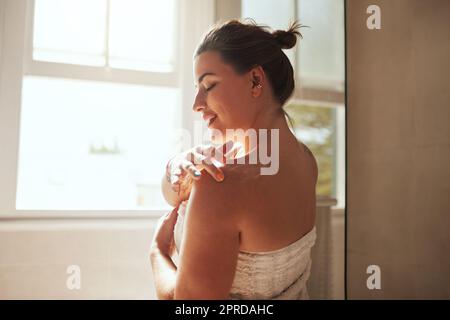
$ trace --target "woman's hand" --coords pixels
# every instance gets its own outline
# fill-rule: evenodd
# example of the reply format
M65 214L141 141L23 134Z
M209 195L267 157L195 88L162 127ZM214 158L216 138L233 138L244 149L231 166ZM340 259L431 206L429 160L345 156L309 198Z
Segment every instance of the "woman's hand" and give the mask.
M167 256L171 256L175 247L174 242L174 227L176 223L178 214L179 205L172 210L160 217L156 225L150 251L153 253L162 254Z
M228 158L234 157L236 155L239 146L231 141L229 141L217 147L209 145L200 145L181 153L170 160L166 169L166 178L170 185L173 191L178 193L181 201L188 200L193 181L201 178L201 171L205 170L207 172L217 181L221 182L224 178L223 172L220 169Z

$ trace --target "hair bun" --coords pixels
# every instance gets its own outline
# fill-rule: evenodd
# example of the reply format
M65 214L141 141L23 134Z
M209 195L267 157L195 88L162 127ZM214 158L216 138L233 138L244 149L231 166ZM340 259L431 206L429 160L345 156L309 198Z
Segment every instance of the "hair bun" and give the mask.
M283 49L288 49L292 48L296 45L297 39L297 37L303 38L301 34L298 29L303 26L298 23L299 22L294 22L289 28L286 32L286 30L277 30L273 32L272 31L272 35L275 40L282 50Z

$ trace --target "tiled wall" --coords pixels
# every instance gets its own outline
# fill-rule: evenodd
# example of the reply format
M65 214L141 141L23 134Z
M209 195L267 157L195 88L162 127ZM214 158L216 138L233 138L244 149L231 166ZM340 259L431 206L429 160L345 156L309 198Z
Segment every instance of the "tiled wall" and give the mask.
M143 220L91 221L67 221L21 221L1 222L0 230L0 299L154 299L155 295L148 254L149 245L151 241L153 221ZM78 265L81 270L81 290L69 290L65 284L69 276L66 272L69 265Z

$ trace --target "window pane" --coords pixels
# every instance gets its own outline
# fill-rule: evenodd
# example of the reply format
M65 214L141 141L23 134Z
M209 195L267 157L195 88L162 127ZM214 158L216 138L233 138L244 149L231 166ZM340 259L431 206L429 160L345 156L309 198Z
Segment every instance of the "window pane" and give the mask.
M335 141L336 137L335 124L335 108L296 104L290 104L284 108L294 121L294 130L298 139L307 145L313 153L318 163L319 175L316 190L316 194L321 195L336 196L335 191L335 168L336 164L335 149Z
M310 27L308 28L302 28L303 39L299 48L299 67L300 77L312 83L316 86L322 87L334 82L344 81L345 72L344 29L344 4L342 0L298 0L298 16L301 23Z
M259 24L265 24L274 29L286 29L291 21L295 18L294 5L295 5L294 0L281 0L277 1L269 0L242 0L242 18L252 18Z
M289 24L295 20L295 0L280 0L276 1L270 0L242 0L241 14L243 18L251 18L259 24L266 25L275 30L279 29L286 30L289 26ZM292 64L294 65L294 50L283 50L289 58Z
M38 60L87 65L104 65L105 61L104 56L105 44L106 0L35 0L35 6L33 44L33 59Z
M166 72L171 71L174 66L175 12L175 0L111 0L110 14L110 30L109 35L110 63L111 67Z
M21 121L19 167L16 209L119 209L158 208L166 206L160 191L160 183L167 159L173 153L175 121L178 91L175 89L126 85L34 77L26 77L24 80Z

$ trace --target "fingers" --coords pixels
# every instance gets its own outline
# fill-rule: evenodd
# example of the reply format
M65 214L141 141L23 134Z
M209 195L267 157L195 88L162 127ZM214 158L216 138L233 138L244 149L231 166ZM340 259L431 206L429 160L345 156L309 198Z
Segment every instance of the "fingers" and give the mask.
M179 168L175 168L171 173L170 177L170 181L173 185L173 183L177 183L179 180L182 173L182 170Z
M201 174L201 170L205 170L207 172L217 181L223 181L224 177L223 172L219 168L223 166L223 164L216 160L214 156L216 156L216 147L212 146L204 146L203 148L200 146L195 149L203 153L194 152L190 155L190 159L192 159L195 164L193 167L191 164L186 163L185 167L190 175L196 180L200 179ZM195 170L197 170L200 174L196 175Z
M152 245L158 247L164 253L170 254L171 244L173 241L173 232L178 216L178 211L179 205L170 211L162 215L158 220L156 226L155 233L153 238Z
M181 163L181 167L184 171L195 179L198 179L201 175L200 171L197 168L191 161L186 160ZM194 161L197 162L198 160Z
M175 207L172 210L167 213L166 218L167 219L174 219L178 214L179 205Z
M201 176L201 171L205 170L207 172L217 181L219 182L224 180L224 174L220 168L224 166L224 163L233 163L233 159L236 155L239 149L239 145L234 143L231 139L219 146L207 145L200 145L187 152L181 157L179 159L170 172L170 182L174 191L177 192L180 190L180 186L188 175L197 181Z
M200 146L196 148L196 152L200 153L206 157L202 163L203 164L211 164L211 163L215 166L219 168L223 166L226 162L227 158L233 158L236 154L239 146L232 141L234 140L230 140L218 146L210 146L212 145L204 146Z
M223 172L218 168L222 164L218 163L214 164L214 160L209 157L205 157L201 155L196 155L196 161L197 165L195 165L191 162L187 161L183 163L183 169L196 180L200 179L201 175L201 170L205 170L207 172L217 181L221 182L224 178Z
M221 164L216 163L216 165L212 164L213 163L209 164L205 162L203 164L199 165L200 168L206 170L216 181L220 182L224 180L224 175L222 171L217 167L221 165ZM212 158L211 161L213 160Z
M176 168L171 171L171 172L169 180L170 181L170 185L173 191L178 193L180 189L181 177L182 171L180 168Z
M180 191L180 185L182 182L183 175L183 171L180 167L178 163L177 165L172 165L169 174L169 179L170 185L173 191L177 193Z

